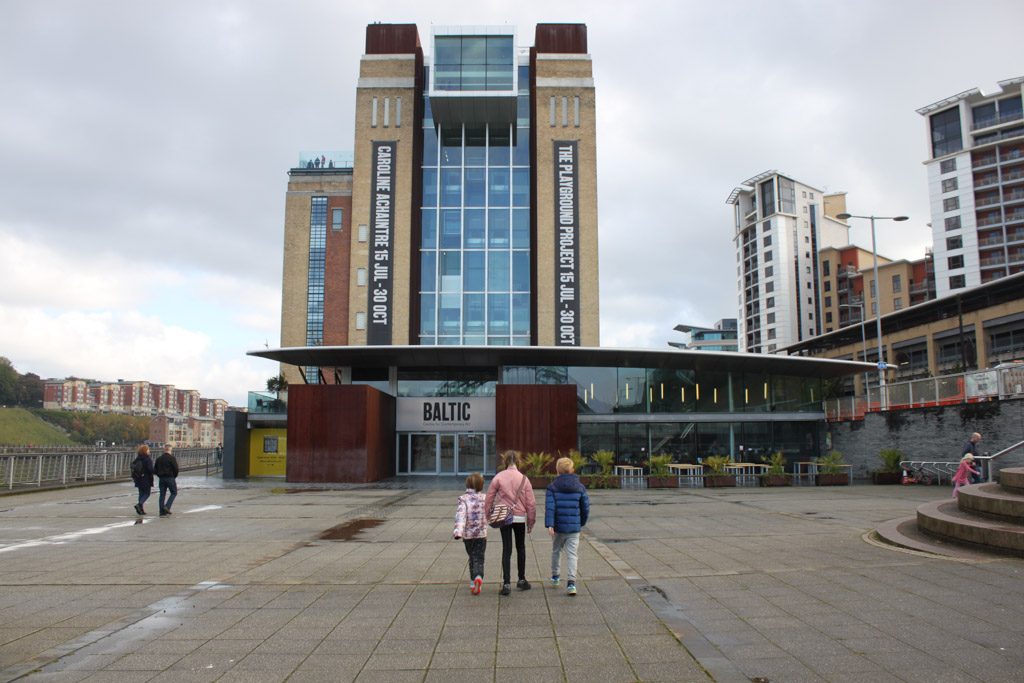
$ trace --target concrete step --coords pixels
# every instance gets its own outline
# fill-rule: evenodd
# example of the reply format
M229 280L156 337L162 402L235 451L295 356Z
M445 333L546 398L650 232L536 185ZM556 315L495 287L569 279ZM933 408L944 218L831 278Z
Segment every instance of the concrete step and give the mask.
M945 540L985 547L998 552L1024 556L1024 524L978 516L960 510L954 500L932 502L921 505L917 511L917 525L922 532Z
M875 532L879 540L889 545L910 550L965 560L983 560L992 558L991 551L981 548L973 547L923 533L918 527L916 515L892 520L879 525Z
M973 513L999 519L1018 524L1024 524L1024 494L994 483L984 483L962 487L959 489L958 506L961 511L968 513Z
M999 471L998 478L1000 485L1007 489L1016 493L1020 493L1024 494L1024 468L1016 467L1018 468L1006 468Z

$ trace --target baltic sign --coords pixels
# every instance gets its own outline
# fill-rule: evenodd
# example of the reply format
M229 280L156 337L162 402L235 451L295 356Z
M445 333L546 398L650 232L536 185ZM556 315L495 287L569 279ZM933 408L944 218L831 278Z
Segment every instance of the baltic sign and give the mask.
M554 197L556 280L554 296L556 346L579 346L581 342L579 292L579 254L578 141L554 141Z
M395 195L394 182L397 148L397 141L373 141L373 168L371 206L370 286L368 290L368 304L367 345L388 345L392 343L393 262L394 202Z
M432 432L459 431L489 432L495 430L495 399L491 397L427 397L423 398L398 398L396 408L396 431Z

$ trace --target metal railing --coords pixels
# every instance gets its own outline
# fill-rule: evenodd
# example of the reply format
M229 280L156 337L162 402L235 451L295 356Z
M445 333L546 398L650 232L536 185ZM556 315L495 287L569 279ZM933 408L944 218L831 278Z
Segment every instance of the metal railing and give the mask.
M940 482L944 478L951 480L959 465L959 461L940 461L906 460L899 463L900 468L906 471L923 471L936 475ZM995 453L976 456L974 458L978 465L983 481L991 482L994 471L993 463L996 459L1019 448L1024 447L1024 440Z
M1024 396L1024 364L1016 364L1006 368L996 368L978 371L940 376L887 384L881 391L878 387L868 387L865 395L830 399L823 402L827 421L862 420L867 412L880 412L886 405L888 410L953 405Z
M130 466L135 457L135 450L121 450L6 454L0 456L0 491L31 487L68 486L92 482L131 479ZM174 451L180 470L192 470L205 468L207 476L221 470L221 461L216 448L181 448Z

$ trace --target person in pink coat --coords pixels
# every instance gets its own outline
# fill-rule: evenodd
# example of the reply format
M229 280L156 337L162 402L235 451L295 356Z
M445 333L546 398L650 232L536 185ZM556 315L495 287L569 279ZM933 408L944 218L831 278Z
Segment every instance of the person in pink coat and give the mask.
M958 495L958 488L962 485L969 483L969 479L971 475L979 475L979 472L973 467L974 455L968 454L962 457L958 468L952 479L954 485L952 497L957 499Z
M500 595L506 596L510 594L510 566L513 536L515 540L518 576L517 589L522 590L529 590L531 586L525 575L526 571L526 559L525 534L531 533L536 519L536 502L533 490L528 478L518 470L519 454L515 451L506 451L499 456L499 466L501 470L491 480L486 496L484 509L489 513L497 500L505 502L513 508L513 523L500 528L502 543L502 560L503 582Z

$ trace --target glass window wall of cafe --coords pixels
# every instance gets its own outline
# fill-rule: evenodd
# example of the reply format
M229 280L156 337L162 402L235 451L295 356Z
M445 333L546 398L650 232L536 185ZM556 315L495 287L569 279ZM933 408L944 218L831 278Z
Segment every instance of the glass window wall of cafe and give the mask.
M577 388L577 405L579 414L753 413L776 412L821 412L822 383L820 378L770 374L757 372L737 372L689 369L537 366L508 366L502 369L502 384L575 384Z
M581 422L578 426L580 453L590 458L599 450L615 452L615 463L645 466L651 455L671 454L673 462L696 464L713 455L727 455L739 462L757 462L775 452L781 451L788 462L809 461L823 454L822 441L825 426L819 421L765 421L759 422L677 422L635 423Z

